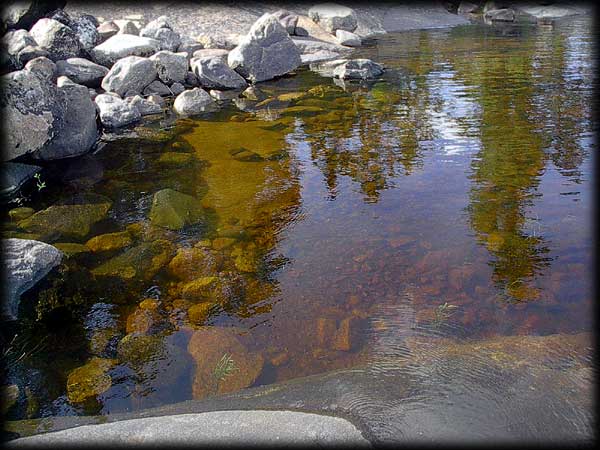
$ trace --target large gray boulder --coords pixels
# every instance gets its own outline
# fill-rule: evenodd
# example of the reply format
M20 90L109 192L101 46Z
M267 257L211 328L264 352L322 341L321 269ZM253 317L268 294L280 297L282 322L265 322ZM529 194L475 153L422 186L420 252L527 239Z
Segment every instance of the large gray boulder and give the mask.
M54 84L57 79L57 67L55 63L46 57L39 57L30 61L26 64L24 69L35 74L49 82Z
M268 14L263 14L252 26L247 35L243 37L241 43L228 54L228 65L245 78L254 82L268 80L285 74L297 68L301 63L300 52L286 31L281 25L275 16Z
M361 38L357 35L351 32L339 29L335 33L336 37L341 45L353 47L357 47L361 45Z
M64 100L56 85L37 73L27 70L20 70L2 76L1 81L0 97L1 113L4 121L5 131L4 150L2 154L2 161L10 160L29 153L35 152L46 146L62 127L64 123L66 107Z
M178 95L174 101L173 108L176 113L182 115L194 115L209 111L213 111L217 109L217 106L212 97L207 92L200 88L195 88L190 90L187 90Z
M165 50L156 53L149 58L153 62L159 78L163 82L167 84L179 83L183 83L187 74L188 68L188 61L187 52L176 53Z
M3 250L2 264L5 276L4 285L4 299L2 303L2 319L15 320L17 317L20 295L32 287L49 273L52 268L59 264L63 256L62 252L53 246L39 241L11 238L2 240Z
M96 107L89 95L88 88L70 81L66 83L60 83L58 87L59 94L65 99L65 117L53 141L31 155L37 159L48 160L59 159L77 156L88 152L96 142L98 135L98 128L96 118Z
M147 99L142 98L139 94L131 97L127 97L125 100L128 104L138 109L141 116L151 115L158 114L162 113L163 109L161 105L152 99L147 98Z
M356 14L353 9L334 3L323 3L311 7L308 12L309 17L323 28L331 33L335 33L336 30L340 29L352 32L356 29L358 23Z
M284 9L280 9L273 13L272 13L286 30L291 36L295 33L295 29L298 21L298 15Z
M76 33L70 28L56 20L47 18L44 18L37 21L30 31L30 34L40 47L49 53L49 58L55 61L79 56L82 48Z
M155 39L133 35L125 34L116 34L91 50L90 54L95 62L110 68L117 60L129 56L140 56L144 57L149 56L161 50L161 43Z
M39 19L43 17L48 13L65 6L66 0L46 0L42 1L30 0L28 1L15 1L7 2L2 6L0 19L8 29L28 29Z
M140 112L138 108L123 100L116 95L112 94L98 94L94 100L97 106L102 125L107 128L116 128L125 126L136 122L140 120L141 116Z
M190 63L192 70L198 79L201 86L210 89L232 89L245 88L247 84L244 78L228 66L227 62L222 57L203 57L199 58L193 58Z
M155 65L150 59L137 56L128 56L117 61L110 70L102 81L101 86L106 92L113 92L121 96L141 93L157 76Z
M70 58L65 60L61 60L56 62L58 76L66 76L76 83L95 88L100 86L102 79L106 76L110 69L83 58Z

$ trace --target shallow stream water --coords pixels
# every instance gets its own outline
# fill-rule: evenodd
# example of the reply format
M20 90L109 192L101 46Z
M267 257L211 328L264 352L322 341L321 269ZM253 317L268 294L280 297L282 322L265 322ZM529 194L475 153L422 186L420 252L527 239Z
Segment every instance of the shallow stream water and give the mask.
M107 137L95 153L45 168L46 189L32 190L24 204L39 211L52 205L111 204L107 216L79 234L24 228L4 214L4 236L32 237L51 243L84 244L96 235L118 233L103 250L92 252L79 245L56 273L22 297L21 317L5 334L18 332L24 346L44 348L10 367L7 380L20 386L21 397L7 418L18 419L62 415L106 414L136 410L334 370L369 365L376 373L394 376L389 360L409 353L410 342L486 342L506 336L574 335L592 331L592 202L594 53L591 20L578 18L546 26L491 27L476 25L384 35L357 52L387 66L383 78L369 83L338 82L302 68L294 75L257 85L265 99L225 101L219 112L192 119L160 118L129 131ZM154 193L167 188L193 197L202 207L202 219L178 229L163 228L150 220ZM468 393L471 374L468 359L453 360L432 350L418 372L424 382L443 384L445 377L458 377ZM68 395L69 374L97 357L112 361L92 388L102 392L78 402ZM225 346L209 336L190 347L191 336L204 326L224 327L235 334L243 347ZM197 361L228 361L234 370L215 381L210 366L198 376ZM560 357L587 365L591 335L583 335L583 345ZM199 295L189 284L202 278L219 292ZM124 336L148 336L143 346L123 348ZM209 313L193 320L189 308L210 302ZM489 376L491 390L508 389L505 381ZM356 393L356 403L367 402L368 392ZM531 346L529 358L535 366L537 346ZM464 351L477 360L477 346Z

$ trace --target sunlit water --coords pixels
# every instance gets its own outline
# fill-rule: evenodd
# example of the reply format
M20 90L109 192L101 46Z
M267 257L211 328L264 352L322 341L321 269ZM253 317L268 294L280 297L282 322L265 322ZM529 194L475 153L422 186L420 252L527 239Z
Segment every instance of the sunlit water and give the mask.
M29 205L39 210L83 192L102 195L113 201L109 216L81 240L41 236L48 242L84 242L98 234L138 228L132 245L165 238L174 249L203 247L218 259L221 269L241 291L215 307L204 325L236 327L249 353L263 356L265 363L252 387L342 368L365 367L382 376L395 376L398 357L410 358L410 342L442 343L446 337L465 343L505 336L575 334L592 330L592 199L594 58L590 20L581 18L553 26L502 28L469 26L443 30L409 32L385 35L359 52L387 66L384 78L372 83L338 83L303 69L293 76L259 85L271 102L244 101L245 113L229 102L218 112L194 120L167 118L149 125L144 137L113 138L94 154L48 168L46 189L33 194ZM185 310L199 300L181 301L183 281L165 266L147 280L142 274L126 282L89 275L89 271L126 250L70 257L66 270L23 296L24 307L17 328L33 342L46 336L45 349L11 368L8 379L26 388L9 418L124 412L208 395L193 391L194 361L185 349L196 324L190 323ZM121 360L110 370L111 388L84 403L70 402L66 394L67 374L90 360L93 333L109 329L113 340L99 355L116 359L116 342L126 334L126 319L144 298L159 299L161 327L147 333L167 342L167 356L135 362ZM449 376L463 383L453 399L467 394L479 370L476 352L462 366L434 347L420 353L426 363L411 363L402 372L426 384L411 396L417 407L427 404L420 396L441 396ZM154 193L166 187L196 197L209 214L203 222L174 232L150 227L144 235ZM488 373L489 382L482 399L518 395L508 380ZM456 406L465 417L479 417L487 411L484 403ZM354 395L355 410L369 407L369 390ZM343 324L351 323L351 349L338 340ZM53 278L55 292L68 306L62 309L48 300ZM185 153L186 162L165 163L165 152ZM6 236L24 233L6 219ZM568 354L569 361L586 355Z

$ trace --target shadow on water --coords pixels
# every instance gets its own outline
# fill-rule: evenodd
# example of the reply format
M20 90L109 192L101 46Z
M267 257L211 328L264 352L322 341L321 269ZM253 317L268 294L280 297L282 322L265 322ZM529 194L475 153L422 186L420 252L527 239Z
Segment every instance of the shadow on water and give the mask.
M168 117L107 141L96 153L47 168L48 190L32 194L30 204L38 213L15 224L5 213L4 236L37 238L58 245L68 256L58 271L23 296L19 335L46 336L51 345L6 370L7 379L23 388L9 419L126 412L335 370L363 367L371 381L356 383L344 398L349 411L369 411L382 436L416 430L424 423L450 439L471 432L470 424L498 423L488 435L505 436L520 429L510 421L519 397L538 400L548 415L531 406L528 433L542 433L551 415L565 418L564 432L582 427L585 435L590 412L587 389L591 322L591 189L593 54L589 20L577 19L549 27L521 27L511 31L477 26L388 34L358 53L384 63L388 69L382 79L369 83L336 83L308 71L259 85L263 97L255 101L238 98L210 116L184 120ZM80 206L86 197L91 211L109 204L108 213L73 219L81 210L63 208L57 220L56 206ZM527 390L532 386L545 387L555 385L543 401ZM555 393L557 386L576 386L571 400ZM206 325L228 330L217 340L207 330ZM166 189L164 206L155 194ZM172 211L188 208L182 220ZM171 225L174 219L186 221L185 226Z

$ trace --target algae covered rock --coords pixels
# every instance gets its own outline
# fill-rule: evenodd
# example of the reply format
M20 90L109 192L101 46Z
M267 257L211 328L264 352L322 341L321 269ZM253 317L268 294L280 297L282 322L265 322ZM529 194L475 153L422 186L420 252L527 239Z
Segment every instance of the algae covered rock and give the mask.
M161 354L163 350L163 339L161 336L153 335L140 335L135 333L125 335L120 341L117 346L117 353L119 361L126 363L129 363L135 366L143 363Z
M67 394L69 401L76 403L82 402L91 397L94 397L108 390L112 384L111 376L106 372L116 364L116 360L94 357L84 365L75 369L69 373L67 381Z
M193 384L193 398L198 399L211 394L233 392L249 386L253 384L261 372L264 364L264 359L261 354L249 352L236 333L234 329L221 327L200 327L192 336L188 344L188 351L196 362L196 369ZM224 363L228 366L229 370L223 371Z
M164 266L169 262L174 252L173 244L168 241L160 239L152 242L145 242L138 245L127 250L123 253L109 260L92 270L92 273L97 276L108 276L119 277L126 280L135 279L149 280Z
M51 238L71 237L77 239L83 238L89 234L92 225L104 219L107 215L112 203L108 198L96 195L82 195L84 196L75 197L63 203L58 203L51 206L32 215L24 220L19 222L18 226L32 233L36 233Z
M202 302L197 304L192 305L188 310L188 315L189 321L193 324L199 325L204 324L210 315L213 310L215 309L215 305L209 302Z
M155 193L150 214L150 220L153 225L160 226L174 230L179 230L185 226L194 224L200 222L204 216L204 212L199 201L195 198L189 195L181 193L172 189L164 189Z
M98 252L116 250L129 246L133 242L130 234L126 231L123 232L109 233L96 236L87 241L85 245L93 252Z
M87 253L91 250L83 244L75 243L56 243L53 245L67 256L70 257Z
M208 249L195 247L193 248L179 248L176 255L171 261L168 266L169 273L179 279L185 281L189 281L197 278L209 276L215 274L220 265L220 261Z

